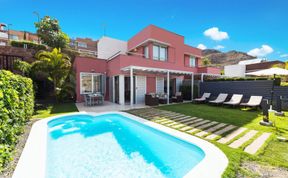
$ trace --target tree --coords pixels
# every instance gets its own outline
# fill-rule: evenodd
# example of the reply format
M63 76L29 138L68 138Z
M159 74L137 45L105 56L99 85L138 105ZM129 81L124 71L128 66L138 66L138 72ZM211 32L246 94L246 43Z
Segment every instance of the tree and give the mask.
M204 57L202 60L203 67L204 66L209 66L211 64L211 60L207 57Z
M70 40L69 39L68 35L63 32L62 31L59 24L58 20L54 18L50 18L49 16L44 16L46 17L42 18L40 22L36 22L35 25L35 26L37 30L37 34L40 38L43 43L53 48L64 48L68 46Z
M47 75L48 79L52 81L54 85L54 95L57 97L62 86L64 81L67 77L71 68L71 64L70 59L66 54L61 53L61 51L56 48L54 48L52 52L46 51L41 51L36 54L36 58L39 59L33 63L32 64L32 70L35 71L39 71L44 73Z

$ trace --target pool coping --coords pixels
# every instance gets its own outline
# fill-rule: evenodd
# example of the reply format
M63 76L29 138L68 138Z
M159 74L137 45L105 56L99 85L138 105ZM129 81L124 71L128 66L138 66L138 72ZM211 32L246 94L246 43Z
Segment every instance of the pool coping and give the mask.
M217 147L211 143L207 141L180 131L173 129L167 127L128 113L122 112L103 112L99 113L89 112L79 112L77 113L73 113L60 115L51 117L35 122L32 127L24 148L21 155L14 172L12 178L21 178L25 177L34 178L44 178L46 171L46 158L47 136L48 122L54 119L66 116L75 115L89 115L96 116L106 114L119 114L158 130L182 140L193 144L197 146L203 150L206 156L190 171L184 176L186 178L191 177L212 178L216 178L220 177L225 170L228 165L228 160L225 154Z

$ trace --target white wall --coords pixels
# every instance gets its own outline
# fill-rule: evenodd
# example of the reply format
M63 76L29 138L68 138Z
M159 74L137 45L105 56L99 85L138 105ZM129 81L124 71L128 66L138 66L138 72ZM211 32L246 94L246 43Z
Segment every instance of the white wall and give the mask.
M122 51L119 53L123 54L127 52L127 42L116 39L115 39L108 37L103 37L99 39L97 46L98 58L105 59L107 59L115 54L120 51Z
M164 78L162 77L156 77L156 93L164 93Z
M241 65L237 64L239 65L232 65L224 66L224 72L225 76L232 77L245 77L246 69L246 65Z
M125 76L123 75L119 75L119 104L121 105L125 105Z

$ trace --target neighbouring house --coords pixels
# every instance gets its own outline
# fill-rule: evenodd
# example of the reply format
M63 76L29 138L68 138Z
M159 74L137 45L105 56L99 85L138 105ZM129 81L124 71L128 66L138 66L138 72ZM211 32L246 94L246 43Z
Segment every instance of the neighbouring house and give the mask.
M246 73L252 72L260 70L272 68L273 66L278 65L284 64L284 62L276 60L274 61L269 61L265 59L254 59L250 60L240 61L237 65L232 65L224 66L224 72L225 76L230 77L245 77L246 75Z
M7 28L7 25L3 23L0 23L0 46L5 46L7 45L9 40L8 39L8 32L6 28Z
M209 67L201 67L202 50L188 45L184 44L184 37L175 33L166 30L153 25L149 25L126 42L108 37L103 37L98 40L96 45L97 53L96 57L91 57L77 56L73 65L76 75L76 86L77 102L83 102L83 95L91 93L100 92L104 94L106 100L123 105L127 103L134 104L144 103L145 93L169 93L169 95L173 95L178 91L184 79L190 79L192 86L194 81L194 75L199 73L212 74L220 74L220 69Z
M81 54L85 54L93 56L97 56L97 45L98 41L90 38L78 38L78 37L75 39L70 39L70 47L76 50Z

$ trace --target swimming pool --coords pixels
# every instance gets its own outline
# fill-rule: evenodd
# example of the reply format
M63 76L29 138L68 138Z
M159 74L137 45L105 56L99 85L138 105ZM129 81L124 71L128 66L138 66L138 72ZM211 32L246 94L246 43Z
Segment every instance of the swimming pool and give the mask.
M213 145L203 140L148 121L126 113L116 112L111 113L93 114L82 113L56 117L34 124L27 142L13 176L17 178L27 174L27 177L43 177L50 178L71 177L75 178L90 177L190 177L194 176L209 177L220 177L228 163L226 156L217 148ZM34 175L27 170L35 164ZM35 156L35 154L40 157L34 158L27 159L29 154ZM45 141L40 141L40 137L35 136L37 131ZM37 146L41 150L35 153ZM46 132L45 134L42 129L39 133L41 126ZM33 142L38 145L33 147ZM26 161L29 161L28 166Z

